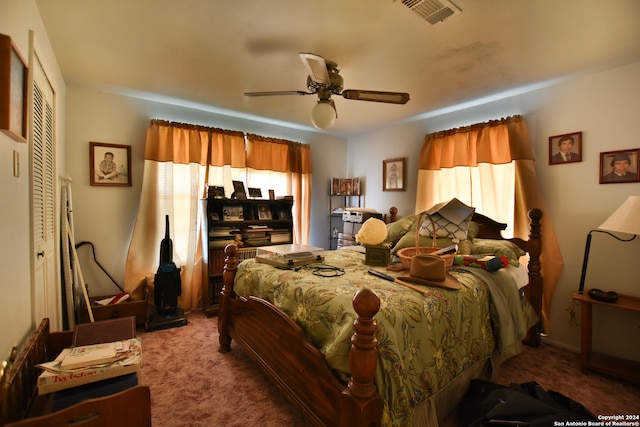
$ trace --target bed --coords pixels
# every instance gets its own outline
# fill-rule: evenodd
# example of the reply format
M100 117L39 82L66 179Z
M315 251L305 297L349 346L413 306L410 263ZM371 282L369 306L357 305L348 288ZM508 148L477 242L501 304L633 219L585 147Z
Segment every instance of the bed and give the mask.
M501 361L518 353L520 341L533 346L540 345L540 328L539 317L542 299L540 209L529 211L530 233L528 240L508 239L529 256L525 272L527 282L516 305L524 312L527 308L534 313L526 322L526 329L522 332L524 317L518 321L517 331L509 331L504 317L497 319L492 287L477 269L457 267L449 271L464 285L460 291L431 288L422 293L370 275L362 253L342 250L323 252L325 264L345 273L322 277L299 270L281 270L251 259L238 263L238 248L234 245L227 246L218 321L220 352L230 352L232 340L239 344L263 369L284 395L295 404L313 426L436 426L460 401L471 379L490 376L496 372ZM478 229L475 237L479 242L503 240L500 233L507 227L475 212L472 219ZM436 337L428 334L437 330ZM502 342L505 335L511 339Z

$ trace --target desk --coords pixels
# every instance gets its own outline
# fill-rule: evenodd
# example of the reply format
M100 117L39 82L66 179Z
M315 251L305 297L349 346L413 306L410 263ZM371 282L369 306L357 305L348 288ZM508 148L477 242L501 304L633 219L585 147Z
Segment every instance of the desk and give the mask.
M581 370L584 374L589 370L596 371L637 383L640 383L640 362L632 361L618 358L598 353L592 352L592 309L593 305L599 305L608 307L614 309L621 309L636 312L640 312L640 298L628 295L618 294L619 298L615 303L608 303L592 299L586 293L582 294L577 293L573 295L573 300L581 302Z

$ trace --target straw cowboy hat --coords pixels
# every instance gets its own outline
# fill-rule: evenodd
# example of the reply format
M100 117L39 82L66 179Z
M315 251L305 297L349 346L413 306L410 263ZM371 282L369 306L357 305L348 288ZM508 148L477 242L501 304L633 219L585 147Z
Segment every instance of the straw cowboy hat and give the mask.
M434 286L450 289L458 290L462 287L456 278L447 273L444 259L438 256L425 254L417 254L412 259L409 274L398 275L398 279L423 285Z

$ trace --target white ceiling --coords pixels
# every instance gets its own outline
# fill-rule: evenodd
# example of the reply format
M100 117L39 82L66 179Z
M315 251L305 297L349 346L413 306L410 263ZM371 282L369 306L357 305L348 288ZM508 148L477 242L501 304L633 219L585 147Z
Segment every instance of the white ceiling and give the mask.
M464 11L432 26L397 0L203 0L35 0L67 84L157 95L197 104L209 110L287 122L293 126L311 127L309 115L317 96L244 97L243 92L260 91L306 90L306 72L297 52L312 52L339 63L345 89L409 92L412 99L404 106L334 98L339 118L330 131L342 136L359 134L393 123L496 94L581 73L640 60L640 0L453 0Z

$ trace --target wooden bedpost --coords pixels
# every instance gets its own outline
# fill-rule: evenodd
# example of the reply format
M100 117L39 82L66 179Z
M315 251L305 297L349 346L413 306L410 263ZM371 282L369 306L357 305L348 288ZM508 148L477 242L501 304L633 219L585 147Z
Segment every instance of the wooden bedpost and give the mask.
M541 273L541 268L540 255L542 250L541 233L541 224L542 212L538 209L531 209L528 214L530 219L529 250L529 262L528 266L529 278L529 284L525 289L525 295L536 311L539 317L542 318L542 299L543 279ZM541 339L540 335L541 329L541 322L538 322L535 326L530 329L525 339L525 343L531 346L539 347Z
M358 316L354 323L354 333L351 339L352 344L349 357L351 374L351 378L347 387L342 393L340 403L340 427L372 427L380 425L381 419L382 403L373 381L377 365L377 340L375 336L377 324L374 318L380 307L380 301L377 295L369 289L360 289L353 298L353 305Z
M229 333L230 309L231 300L236 296L233 286L238 262L238 248L234 243L226 246L224 251L226 256L223 271L223 287L220 296L220 303L218 317L219 345L219 352L225 353L230 351L231 337Z

